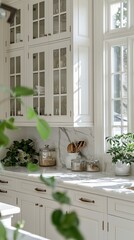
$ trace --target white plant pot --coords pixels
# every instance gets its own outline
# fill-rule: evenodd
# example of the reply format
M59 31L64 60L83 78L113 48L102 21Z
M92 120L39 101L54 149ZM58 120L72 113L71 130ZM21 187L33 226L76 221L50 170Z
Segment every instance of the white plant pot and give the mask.
M115 165L115 175L119 175L124 176L130 175L130 169L131 165L128 163L123 163L119 160L118 160Z

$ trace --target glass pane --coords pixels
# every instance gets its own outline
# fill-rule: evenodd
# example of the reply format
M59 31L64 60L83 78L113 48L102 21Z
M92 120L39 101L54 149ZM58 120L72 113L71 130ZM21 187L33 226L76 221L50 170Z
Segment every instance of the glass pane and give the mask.
M45 20L40 20L39 23L39 37L43 37L45 33Z
M60 32L65 32L66 30L66 22L67 22L66 18L66 14L62 14L60 17Z
M60 0L60 12L65 12L66 10L66 0Z
M20 116L21 114L21 103L19 99L17 100L16 101L16 116Z
M127 78L127 75L125 74L123 74L122 79L122 97L125 98L123 97L127 98L128 92Z
M15 41L14 34L15 36L14 29L15 28L11 28L10 31L10 44L13 44Z
M61 94L63 94L67 93L67 81L66 77L67 77L66 69L62 69L61 72Z
M15 100L14 99L10 99L10 116L15 116Z
M59 97L57 96L55 97L54 98L54 115L59 115Z
M22 24L21 23L21 13L19 8L16 13L16 25Z
M42 72L40 74L40 86L43 87L42 92L43 90L43 94L44 94L45 80L45 74L46 73Z
M33 25L33 39L38 38L38 22L34 22Z
M53 0L53 14L58 14L59 12L59 0Z
M16 57L16 73L20 73L21 72L21 68L20 57Z
M126 65L128 65L128 61L127 48L126 46L121 47L123 48L123 71L127 71L128 66Z
M53 16L53 34L59 33L59 16L55 16L54 18Z
M40 2L39 5L39 18L44 18L45 16L45 2L43 1L44 2Z
M10 74L14 74L15 72L15 59L14 58L10 58Z
M38 4L34 4L33 7L33 20L37 20L38 18Z
M53 53L53 68L59 68L59 50L54 50Z
M16 27L16 42L20 42L21 40L21 36L20 31L21 31L20 27Z
M44 70L45 68L45 55L44 57L45 53L44 52L40 52L39 55L39 68L40 70Z
M38 93L38 73L34 73L33 76L33 83L34 95L37 95Z
M45 115L45 101L44 97L42 98L40 98L40 115Z
M113 95L112 93L113 98L120 98L121 96L121 81L120 74L115 74L117 75L113 75L113 77L112 81L113 85L112 90L113 88Z
M33 71L37 71L38 69L38 55L39 54L35 53L33 55Z
M127 6L127 0L123 0L125 1L120 1L116 3L112 4L111 5L110 9L111 21L111 29L115 29L120 28L127 27L128 17L127 18L128 13Z
M116 47L112 47L112 72L115 72L113 73L118 72L121 70L121 47L119 46L114 46Z
M67 115L67 97L66 96L62 96L61 99L61 115Z
M63 68L61 67L66 67L66 48L62 48L61 50L60 48L60 67Z
M114 100L113 103L113 111L114 109L113 114L113 121L114 125L121 125L121 116L122 118L121 113L121 101L119 100Z
M38 115L38 98L34 97L33 100L33 108Z
M115 134L119 134L120 136L121 132L121 127L114 127L112 130L112 136L117 135Z
M125 98L122 102L122 117L123 125L127 125L128 117L127 119L128 111L127 101Z
M53 74L54 83L53 90L53 94L59 94L59 71L57 70L55 70Z
M15 78L16 77L12 76L10 78L10 89L12 90L15 86Z
M17 88L19 86L21 86L21 77L22 76L18 75L16 77L16 84Z

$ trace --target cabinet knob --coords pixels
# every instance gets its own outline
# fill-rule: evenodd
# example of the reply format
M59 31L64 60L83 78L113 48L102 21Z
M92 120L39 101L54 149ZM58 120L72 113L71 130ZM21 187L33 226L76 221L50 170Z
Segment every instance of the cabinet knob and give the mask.
M35 187L35 191L42 192L46 192L46 189L36 188Z
M35 202L35 206L38 206L40 204L36 203Z
M85 202L91 203L95 203L95 201L93 200L88 199L84 198L79 198L80 201Z
M39 207L43 207L42 203L40 206L39 204Z
M51 36L51 33L48 33L48 36Z
M7 191L5 190L0 189L0 193L7 193Z
M47 36L47 34L44 34L44 36Z

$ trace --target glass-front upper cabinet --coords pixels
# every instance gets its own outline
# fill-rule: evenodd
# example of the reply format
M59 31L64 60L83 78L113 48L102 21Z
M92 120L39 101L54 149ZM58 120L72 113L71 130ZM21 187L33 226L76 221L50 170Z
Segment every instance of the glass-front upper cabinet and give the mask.
M38 42L38 43L46 41L46 42L54 40L59 39L65 38L70 36L70 0L38 0L40 1L34 0L30 0L29 3L29 41L32 45L33 41L34 43Z
M38 115L42 116L49 117L49 122L52 122L55 118L55 116L58 120L60 116L64 118L69 115L68 105L69 97L68 98L69 90L69 86L68 82L69 74L69 61L70 53L69 46L66 42L61 44L62 43L53 44L48 47L38 47L30 49L29 59L31 67L30 72L31 72L29 77L32 81L30 87L34 88L34 95L32 98L32 106Z
M9 71L10 85L10 89L12 90L16 87L18 87L22 85L24 85L23 80L23 70L24 72L23 65L23 52L20 51L18 52L18 51L13 53L9 53ZM24 115L23 107L21 103L21 98L15 98L11 95L10 94L10 99L9 116L18 117L21 119Z
M17 1L9 5L17 9L17 11L13 20L9 25L7 22L7 30L5 44L6 47L12 49L12 48L21 47L23 46L25 36L24 35L24 22L25 18L24 13L24 6L23 1Z

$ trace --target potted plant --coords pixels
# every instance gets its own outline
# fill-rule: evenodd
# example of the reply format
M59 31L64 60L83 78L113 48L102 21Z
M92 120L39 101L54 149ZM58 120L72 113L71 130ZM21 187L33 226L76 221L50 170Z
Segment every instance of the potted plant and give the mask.
M130 173L130 166L133 161L134 163L134 133L125 133L123 134L118 134L114 136L110 136L106 137L106 140L110 147L108 148L107 153L111 155L112 157L112 162L115 163L115 171L116 175L129 175Z
M29 162L36 163L38 162L38 159L34 157L39 156L39 153L35 150L34 145L34 143L32 139L28 139L26 140L22 139L21 141L13 141L12 145L8 148L7 148L8 150L5 157L1 160L1 163L5 166L27 166L27 165Z

